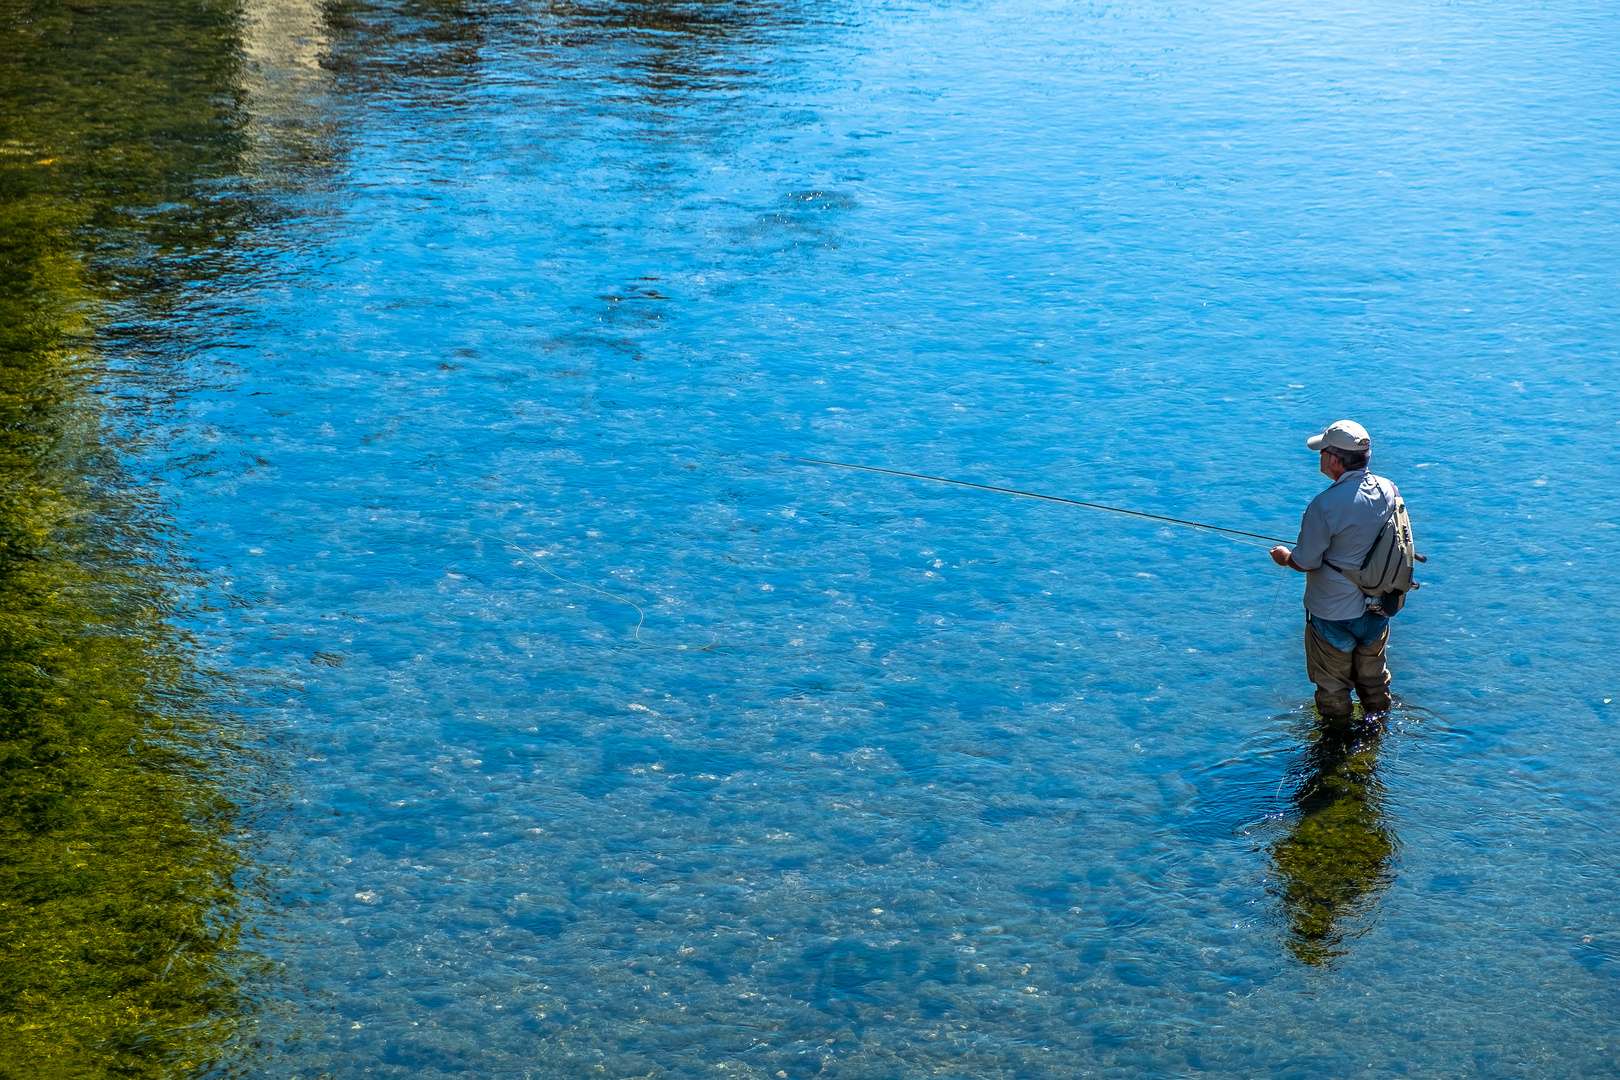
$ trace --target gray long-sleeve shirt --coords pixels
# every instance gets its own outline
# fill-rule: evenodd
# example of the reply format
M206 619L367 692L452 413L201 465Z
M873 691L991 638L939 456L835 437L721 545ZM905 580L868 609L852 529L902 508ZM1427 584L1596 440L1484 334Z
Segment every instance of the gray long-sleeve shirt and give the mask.
M1362 469L1349 471L1315 497L1304 512L1299 537L1292 557L1296 565L1308 571L1304 601L1307 610L1319 618L1336 621L1357 619L1363 615L1367 600L1359 587L1324 563L1359 568L1398 498L1398 490L1392 482Z

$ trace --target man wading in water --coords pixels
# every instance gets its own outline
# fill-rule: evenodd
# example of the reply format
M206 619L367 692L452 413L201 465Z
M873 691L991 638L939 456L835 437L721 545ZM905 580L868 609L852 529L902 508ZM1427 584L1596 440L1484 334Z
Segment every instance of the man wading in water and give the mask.
M1334 481L1306 507L1295 549L1280 545L1270 550L1273 561L1307 574L1304 602L1307 613L1305 648L1307 675L1316 686L1315 703L1323 720L1343 722L1353 718L1352 686L1368 716L1388 711L1390 677L1385 661L1389 619L1385 614L1368 612L1369 597L1333 566L1360 567L1400 496L1394 483L1369 472L1370 438L1363 426L1343 419L1307 441L1308 448L1320 453L1320 471Z

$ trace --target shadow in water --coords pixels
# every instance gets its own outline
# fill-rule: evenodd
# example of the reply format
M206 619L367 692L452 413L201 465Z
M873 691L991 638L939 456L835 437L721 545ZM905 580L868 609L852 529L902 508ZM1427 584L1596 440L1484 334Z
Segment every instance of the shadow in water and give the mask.
M1393 877L1393 856L1397 842L1381 813L1382 790L1376 776L1383 726L1357 726L1317 729L1295 772L1304 774L1292 799L1299 814L1288 831L1271 849L1276 884L1271 891L1280 898L1288 924L1286 943L1296 959L1314 966L1328 965L1345 953L1344 938L1366 932L1363 920Z

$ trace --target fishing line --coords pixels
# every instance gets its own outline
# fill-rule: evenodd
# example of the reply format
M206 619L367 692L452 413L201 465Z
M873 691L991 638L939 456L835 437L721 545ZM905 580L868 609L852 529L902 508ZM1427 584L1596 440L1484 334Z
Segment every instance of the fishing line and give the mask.
M638 614L638 621L633 631L633 636L638 643L646 647L674 651L709 651L718 643L718 634L714 634L709 642L703 646L681 645L669 645L646 641L641 632L646 616L644 609L634 601L628 598L588 584L567 578L550 569L544 562L546 556L539 552L533 552L501 537L468 530L468 534L496 543L534 560L537 568L559 581L572 586L598 593L632 607Z
M1208 531L1229 540L1248 546L1260 547L1252 540L1258 540L1286 544L1290 542L1277 537L1101 504L992 485L988 485L929 475L827 460L796 457L792 460L822 465L930 481L1076 506ZM1261 670L1280 705L1286 708L1288 703L1276 686L1266 665L1265 643L1284 581L1280 579L1271 601L1261 637L1259 650Z
M802 462L923 480L1070 505L1207 531L1247 546L1260 546L1249 542L1255 540L1287 544L1284 539L1246 531L1074 499L929 475L820 459L794 457ZM469 530L467 534L488 540L534 560L540 570L564 584L591 591L632 607L638 614L638 621L633 630L634 639L644 646L675 651L709 651L718 641L717 633L704 646L670 645L646 641L641 632L646 620L646 611L633 600L601 588L567 578L550 569L545 563L546 556L539 552L533 552L501 537ZM1262 640L1262 670L1265 666Z
M1245 537L1285 544L1290 541L1266 535L1101 504L997 486L981 484L935 476L833 461L800 457L793 457L796 461L924 480L1054 502L1205 530L1231 538Z

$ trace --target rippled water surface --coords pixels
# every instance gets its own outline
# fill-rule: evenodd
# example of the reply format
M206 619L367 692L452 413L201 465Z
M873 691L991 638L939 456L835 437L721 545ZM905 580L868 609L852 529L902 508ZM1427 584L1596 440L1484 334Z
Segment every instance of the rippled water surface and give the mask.
M241 15L234 163L216 190L262 208L132 345L106 345L136 367L158 356L178 395L142 450L204 587L186 626L233 677L267 765L232 793L251 825L252 946L269 960L257 1074L312 1077L1597 1076L1620 1070L1620 862L1615 853L1617 335L1620 331L1620 20L1595 3L1180 4L249 3ZM1373 430L1376 468L1400 484L1430 563L1391 644L1398 707L1384 736L1339 749L1314 740L1301 659L1300 583L1249 543L1081 509L802 463L799 455L963 478L1290 537L1320 478L1302 439L1344 415Z

